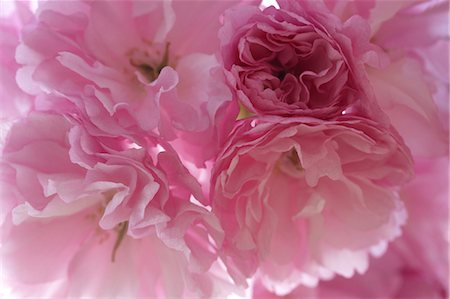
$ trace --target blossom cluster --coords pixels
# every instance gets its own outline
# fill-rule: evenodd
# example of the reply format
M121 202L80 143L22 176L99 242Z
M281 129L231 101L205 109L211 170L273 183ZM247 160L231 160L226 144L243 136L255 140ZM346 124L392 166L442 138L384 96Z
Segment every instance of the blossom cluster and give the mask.
M224 298L233 294L256 298L446 298L448 294L448 231L449 65L448 1L279 0L271 6L257 1L76 1L2 2L0 22L1 66L0 88L1 112L0 162L2 294L14 298Z

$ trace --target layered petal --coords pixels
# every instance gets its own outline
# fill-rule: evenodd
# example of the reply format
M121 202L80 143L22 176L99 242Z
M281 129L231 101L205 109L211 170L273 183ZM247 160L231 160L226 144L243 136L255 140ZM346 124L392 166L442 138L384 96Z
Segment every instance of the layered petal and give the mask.
M369 43L370 29L363 19L356 16L343 23L318 1L280 1L280 10L270 6L262 11L255 7L240 7L229 11L225 17L224 26L221 30L221 52L228 81L234 92L235 97L252 113L263 115L298 116L311 116L328 119L338 116L343 112L366 115L383 122L382 114L374 102L373 95L365 73L364 64L385 64L385 58L375 46Z
M355 272L363 273L367 270L369 252L376 253L378 247L400 235L400 227L406 219L405 211L396 189L411 178L412 162L408 150L396 134L381 130L372 122L364 119L348 117L335 122L325 122L315 119L296 119L266 118L243 121L235 130L232 137L219 157L213 170L212 182L213 210L219 218L225 231L224 252L225 262L234 278L240 282L259 266L264 283L279 294L287 293L299 284L314 285L318 279L330 278L336 274L350 278Z
M219 65L214 55L218 43L211 40L220 24L220 17L224 10L238 2L228 1L222 3L210 2L161 1L153 2L87 2L79 1L67 4L40 2L36 21L22 31L22 41L17 50L16 57L21 66L18 73L18 85L29 93L37 95L45 93L59 99L53 102L38 97L36 101L39 110L76 114L92 136L125 136L141 146L146 143L145 139L157 136L169 141L178 140L177 149L185 158L200 166L215 155L229 127L221 124L223 111L228 111L226 121L235 119L238 110L232 108L231 95L220 76ZM184 13L188 5L200 6L204 9L209 9L209 13L200 18ZM192 35L185 23L193 21L198 26L204 27L204 35ZM208 150L203 150L205 142L211 144Z
M9 261L3 264L7 283L14 289L14 294L27 296L31 293L45 294L48 286L50 296L103 296L119 298L128 294L164 297L171 296L188 297L194 295L208 297L212 294L223 291L216 283L224 287L229 284L225 272L219 268L218 274L205 274L217 258L223 239L223 231L216 217L198 202L204 201L200 185L184 166L175 151L168 146L155 155L155 162L146 148L133 148L128 140L94 137L75 119L54 114L35 112L13 125L8 135L2 155L2 190L7 187L9 191L2 200L2 258ZM146 281L140 281L152 275L154 288L147 288ZM179 290L173 289L172 276L178 277ZM165 259L173 259L174 264L169 267ZM96 263L95 272L89 268ZM147 251L156 253L152 255L143 254ZM159 263L147 262L155 258ZM33 253L29 254L31 248L37 248ZM157 268L144 268L152 265Z
M402 189L401 195L409 215L408 221L404 227L402 236L390 244L385 255L372 259L370 269L363 275L356 275L349 279L338 277L329 281L323 281L315 288L300 286L284 298L363 298L437 298L448 298L448 280L449 271L448 264L448 157L433 159L422 159L416 162L416 179ZM253 298L281 298L266 288L259 281L254 285ZM433 190L428 189L431 184L434 186Z

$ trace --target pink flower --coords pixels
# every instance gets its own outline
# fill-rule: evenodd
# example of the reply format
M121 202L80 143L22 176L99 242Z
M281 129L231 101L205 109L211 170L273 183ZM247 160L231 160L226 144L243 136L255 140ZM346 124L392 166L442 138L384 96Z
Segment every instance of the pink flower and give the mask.
M311 116L329 119L339 115L344 111L360 114L368 114L375 118L379 112L374 105L370 88L364 69L364 63L380 64L384 56L379 56L377 48L369 43L370 29L365 21L356 15L344 24L317 1L279 1L281 8L268 7L262 11L254 7L248 7L231 10L227 13L221 33L223 63L226 70L229 83L234 90L239 101L251 112L264 115L301 116Z
M9 260L3 266L13 284L55 283L62 280L64 285L74 285L67 294L75 296L82 291L91 296L103 295L103 284L108 282L108 275L103 282L98 279L92 281L93 291L74 286L80 280L90 282L86 274L90 259L95 259L101 256L104 261L98 270L107 273L111 267L117 270L114 262L123 245L124 239L130 241L139 259L146 250L157 250L158 254L172 256L182 264L173 268L181 279L191 279L187 276L203 276L217 257L217 250L223 239L222 230L215 216L202 207L191 202L191 197L203 201L200 185L184 166L170 147L157 153L148 153L145 148L135 149L129 147L126 139L104 137L92 138L76 120L53 114L36 112L12 126L2 153L2 189L10 190L2 202L2 222L6 228L4 241L2 241L2 260ZM122 282L120 287L126 287L136 275L144 279L148 271L161 271L161 275L170 268L157 263L155 270L144 270L145 276L140 276L139 267L126 270L132 277ZM212 286L205 290L192 286L206 294L211 291ZM104 238L109 238L108 245L96 246L102 243ZM33 254L29 253L30 248L39 247ZM36 294L44 294L42 290L37 286ZM43 234L45 238L29 238ZM119 291L115 296L126 294ZM127 276L119 273L109 275ZM155 284L161 284L155 277ZM123 264L127 262L124 254ZM157 162L153 162L152 154Z
M362 118L345 117L329 122L307 118L293 118L285 119L272 117L256 120L246 119L236 128L226 147L217 159L212 176L212 189L213 211L219 218L226 234L223 255L230 272L239 283L259 266L265 283L275 288L279 294L289 292L300 283L308 285L315 284L319 278L331 278L335 273L347 278L367 270L369 253L400 234L400 228L406 217L402 202L398 198L396 188L411 178L412 162L408 151L397 134L379 129L376 123Z
M71 214L61 213L61 205L54 205L41 212L21 211L22 222L13 224L9 220L3 227L3 238L1 253L2 263L2 281L10 290L12 295L22 298L34 298L38 296L53 298L122 298L126 297L141 298L208 298L212 296L222 296L235 289L221 277L222 273L214 269L207 272L192 269L193 258L188 258L183 251L170 248L155 234L139 240L126 235L122 239L112 261L112 255L120 234L119 230L104 230L98 226L97 214L99 206L95 205L77 212L73 210ZM195 228L189 228L190 233L195 232Z
M385 255L372 260L370 269L364 275L356 275L350 279L338 277L329 281L323 281L315 288L300 286L287 296L282 298L293 298L326 299L330 298L341 299L377 298L394 299L417 298L432 298L441 299L448 298L449 291L448 234L448 156L436 159L423 159L417 162L416 169L416 179L404 187L401 194L409 215L408 221L404 227L402 236L390 244ZM255 283L253 298L280 298L268 290L260 282Z
M95 2L73 1L69 3L51 2L41 2L37 14L37 21L22 31L22 44L18 47L16 57L23 66L18 73L18 81L22 88L32 94L50 93L56 98L49 102L37 99L37 108L41 110L78 114L92 135L126 136L141 145L145 136L161 135L165 140L173 140L177 138L179 150L187 149L186 158L199 165L214 156L220 143L220 135L224 127L220 125L231 102L231 95L219 73L220 67L214 53L218 47L217 31L219 26L220 16L225 9L235 4L234 1L188 3L183 1L166 2L162 1L150 2ZM210 13L199 16L186 13L200 8ZM202 35L189 34L201 28ZM236 115L228 114L233 120ZM205 144L209 144L207 151Z
M238 1L41 1L33 14L26 3L11 3L17 9L11 14L0 11L0 65L4 71L0 77L0 156L1 295L6 285L18 297L193 298L224 297L254 281L254 297L363 298L445 297L448 293L449 264L442 262L448 254L448 48L448 2L444 0L414 1L279 0L280 9L243 5Z

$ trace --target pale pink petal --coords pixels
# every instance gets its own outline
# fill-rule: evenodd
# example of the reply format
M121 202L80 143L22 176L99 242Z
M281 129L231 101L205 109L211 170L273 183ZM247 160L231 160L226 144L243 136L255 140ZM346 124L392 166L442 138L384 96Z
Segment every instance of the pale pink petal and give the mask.
M367 271L369 254L377 248L399 236L406 217L405 209L396 190L410 179L412 174L412 161L407 149L395 132L385 131L376 127L375 123L365 119L344 117L335 122L327 122L316 119L268 117L241 121L214 165L211 188L213 211L220 220L225 232L223 251L224 261L236 282L241 283L242 276L251 275L258 265L265 284L272 287L279 295L287 294L299 284L312 285L319 279L329 279L335 274L346 277Z
M424 79L424 74L417 62L411 59L404 58L394 62L386 69L372 70L369 75L377 97L380 106L390 119L393 125L400 133L414 154L422 157L429 156L440 155L448 151L448 135L439 120L439 114L430 87Z

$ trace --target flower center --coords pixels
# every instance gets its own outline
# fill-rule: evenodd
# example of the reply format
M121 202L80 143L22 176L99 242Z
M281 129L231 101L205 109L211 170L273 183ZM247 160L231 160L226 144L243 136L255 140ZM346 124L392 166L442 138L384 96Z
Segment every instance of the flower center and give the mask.
M282 154L278 161L278 166L280 170L289 175L293 177L301 177L304 173L304 169L302 166L297 150L293 147L291 150Z
M295 148L292 148L286 155L285 153L285 158L289 161L294 168L299 171L303 170L303 168L297 152Z
M138 70L148 82L152 82L156 80L163 68L169 65L169 51L170 43L166 43L161 58L161 50L155 50L151 52L149 50L141 51L134 49L132 52L130 60L130 64ZM160 57L160 59L155 59L155 57Z

